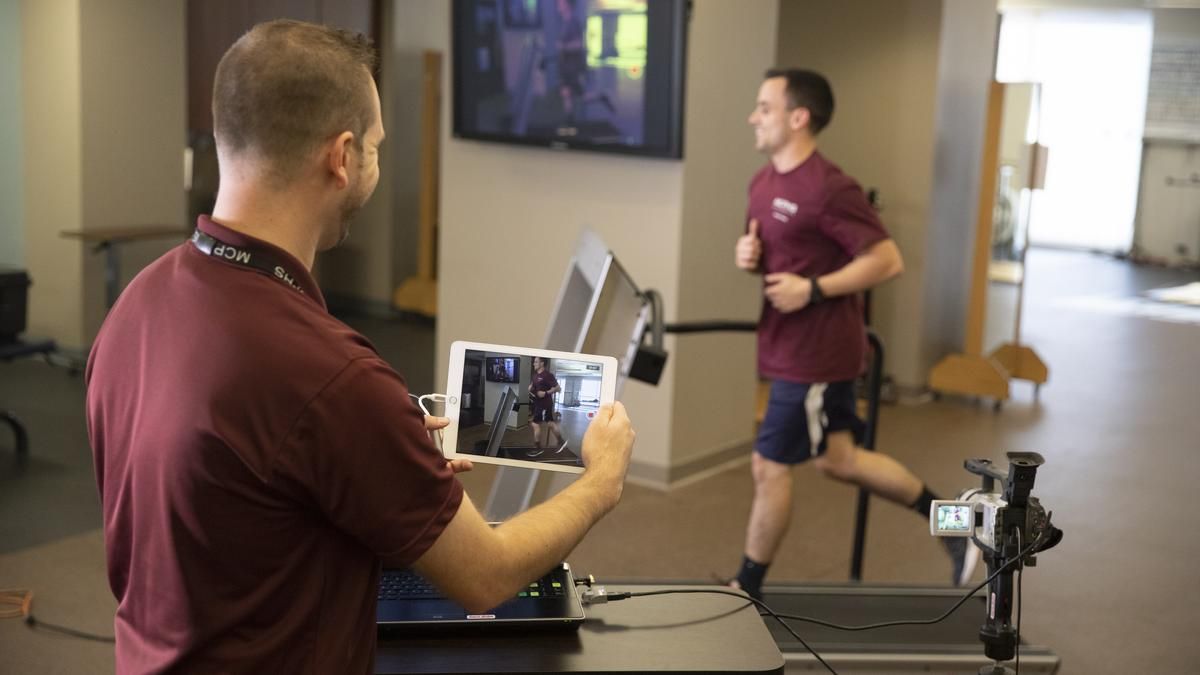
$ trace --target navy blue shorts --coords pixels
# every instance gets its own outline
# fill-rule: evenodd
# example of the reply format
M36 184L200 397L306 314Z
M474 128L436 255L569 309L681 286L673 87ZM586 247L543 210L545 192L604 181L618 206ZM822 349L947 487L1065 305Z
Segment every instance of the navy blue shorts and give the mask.
M534 408L532 415L532 421L539 424L556 421L555 418L553 409L538 409Z
M799 464L825 452L827 433L850 430L858 444L862 442L865 425L857 415L855 381L804 384L776 380L772 381L765 417L759 429L755 450L766 459L785 464Z

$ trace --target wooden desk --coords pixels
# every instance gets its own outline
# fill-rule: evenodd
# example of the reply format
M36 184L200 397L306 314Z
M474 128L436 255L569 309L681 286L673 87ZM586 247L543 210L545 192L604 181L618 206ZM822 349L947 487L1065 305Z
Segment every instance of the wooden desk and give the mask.
M377 649L375 673L660 673L666 671L697 673L783 673L784 659L753 604L731 596L711 594L678 594L635 598L586 607L587 618L579 632L536 634L390 640L381 637ZM715 586L651 585L608 585L609 592L696 588L725 589Z
M137 241L176 236L183 238L190 236L192 229L174 225L148 225L119 228L111 228L81 231L60 231L60 237L78 239L91 246L94 252L104 251L106 255L105 266L106 305L110 310L119 295L119 262L118 247L122 244Z

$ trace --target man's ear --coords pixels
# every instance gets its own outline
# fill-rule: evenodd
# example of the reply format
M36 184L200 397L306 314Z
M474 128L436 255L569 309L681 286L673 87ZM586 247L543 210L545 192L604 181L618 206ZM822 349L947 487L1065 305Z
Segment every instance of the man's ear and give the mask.
M352 159L351 154L354 150L354 134L349 131L344 131L336 137L330 146L327 155L328 167L339 190L349 185L349 166Z
M808 126L811 119L811 114L809 110L803 107L798 107L791 110L789 114L789 124L793 130L798 131Z

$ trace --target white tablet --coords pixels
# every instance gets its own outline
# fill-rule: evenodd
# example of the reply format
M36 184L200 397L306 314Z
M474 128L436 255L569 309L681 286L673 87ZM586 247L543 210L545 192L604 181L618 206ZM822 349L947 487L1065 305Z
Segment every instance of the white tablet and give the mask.
M535 469L578 473L583 471L582 439L600 405L613 403L619 364L613 357L461 341L451 344L445 415L451 420L442 437L445 457Z

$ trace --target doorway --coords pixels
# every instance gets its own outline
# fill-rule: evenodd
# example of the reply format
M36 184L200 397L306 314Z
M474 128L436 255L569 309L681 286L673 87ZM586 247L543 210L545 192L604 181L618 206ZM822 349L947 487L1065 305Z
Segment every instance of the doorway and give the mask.
M1009 8L1003 12L997 57L996 79L1002 82L1036 82L1041 84L1040 143L1048 148L1044 189L1033 194L1028 236L1031 244L1126 254L1133 244L1153 32L1153 15L1147 10L1110 10Z

